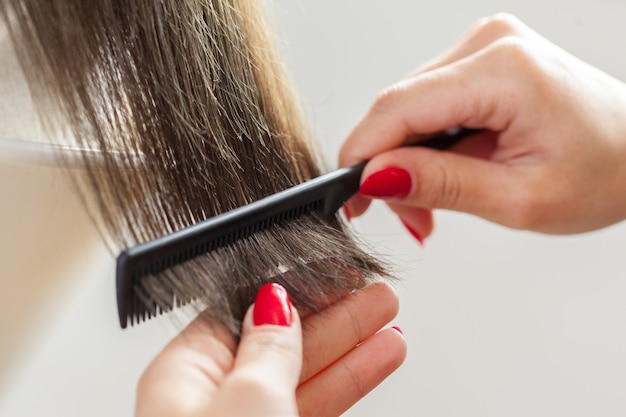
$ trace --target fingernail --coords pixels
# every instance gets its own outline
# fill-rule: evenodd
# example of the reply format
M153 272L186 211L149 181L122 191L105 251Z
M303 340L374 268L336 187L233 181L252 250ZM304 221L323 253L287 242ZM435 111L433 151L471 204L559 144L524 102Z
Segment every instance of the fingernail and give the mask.
M260 288L255 301L253 315L253 321L256 326L267 324L284 326L289 327L292 322L292 312L289 297L284 287L276 283L270 283L264 285Z
M392 326L392 330L393 329L399 333L403 336L404 336L404 334L400 327L396 326Z
M423 237L413 228L406 223L404 222L402 222L405 227L409 232L419 243L422 247L426 244L425 243Z
M361 185L359 191L363 195L378 198L401 197L409 193L411 189L411 178L408 172L402 169L390 167L373 173L366 178Z
M344 215L347 221L347 222L351 222L352 218L351 214L347 205L343 205L343 207L342 207Z

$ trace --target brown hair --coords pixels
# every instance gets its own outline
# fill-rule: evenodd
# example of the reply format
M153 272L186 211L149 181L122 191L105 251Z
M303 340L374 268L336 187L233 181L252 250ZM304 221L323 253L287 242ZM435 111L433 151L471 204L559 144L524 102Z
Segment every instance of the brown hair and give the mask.
M320 165L269 35L263 12L255 0L4 0L0 7L45 125L80 147L102 151L102 158L95 162L86 151L83 161L86 172L77 182L115 245L124 248L174 231L320 175ZM338 216L328 219L312 214L276 226L214 252L196 258L146 281L144 287L136 289L148 305L166 306L174 293L180 301L199 297L211 317L227 325L235 332L258 287L269 280L280 282L288 289L296 306L308 311L317 311L335 297L385 273L382 265L358 247Z

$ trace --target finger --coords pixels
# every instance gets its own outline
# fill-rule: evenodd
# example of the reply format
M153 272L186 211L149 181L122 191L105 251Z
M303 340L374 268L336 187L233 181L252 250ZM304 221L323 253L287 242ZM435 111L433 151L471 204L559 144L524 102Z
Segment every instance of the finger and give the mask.
M249 309L244 320L241 340L238 348L234 368L228 378L235 380L244 379L247 383L252 380L282 390L286 398L293 394L299 378L302 362L302 333L300 319L296 310L291 305L286 292L283 287L277 284L267 284L261 288L253 306Z
M423 246L427 237L433 232L434 226L434 220L432 210L402 204L396 204L393 200L387 202L392 211L397 214L409 233ZM470 136L453 145L449 150L447 151L475 158L488 159L492 156L497 146L498 136L497 132L489 131L481 131Z
M300 319L297 312L291 304L284 288L277 284L267 284L260 289L254 304L248 311L244 319L242 335L233 369L220 386L220 391L215 400L211 415L246 416L253 415L257 416L296 415L297 409L295 393L301 368L302 356L302 336Z
M398 311L398 296L388 283L378 282L356 291L318 314L309 317L304 321L303 351L305 360L300 378L301 382L310 378L344 355L362 341L374 334L395 317Z
M400 332L394 329L386 329L368 339L320 373L300 386L297 391L298 399L298 406L301 416L315 416L319 417L340 415L368 393L401 365L406 356L406 343Z
M164 349L152 362L143 374L137 388L136 416L174 416L185 410L201 415L210 408L213 395L218 387L218 383L232 368L236 342L231 333L223 326L212 324L199 316L169 343Z
M392 167L406 175L409 179L404 182L408 183L406 195L387 199L399 210L398 206L404 206L408 209L415 207L431 209L440 208L468 212L505 225L515 221L512 217L513 208L523 201L526 194L524 176L528 174L517 166L470 157L450 152L442 152L425 149L411 148L413 149L395 149L381 154L372 159L365 169L364 177L386 172L388 167ZM399 213L406 215L406 210Z
M485 72L486 67L510 66L505 47L496 46L493 50L487 51L442 69L435 70L419 77L401 82L389 89L379 97L363 120L356 126L343 145L340 152L340 166L348 166L367 160L380 153L406 144L406 139L416 135L444 131L455 126L463 126L469 128L479 128L500 131L509 126L516 115L519 84L515 70L507 71L501 68Z
M446 150L482 159L488 159L492 156L496 149L498 144L498 132L487 130L483 130L477 133L474 133L464 138ZM420 243L424 244L422 239L428 237L432 231L434 225L432 215L429 210L414 208L412 214L404 209L402 215L392 207L391 208L395 211L404 219L407 214L413 219L408 224L418 228L412 230L412 232L417 239L414 232L416 232L421 236ZM352 216L350 217L356 217L364 213L371 202L371 199L359 195L355 195L346 207ZM420 139L424 139L429 135L420 135L420 138L416 138L414 134L406 142L419 142Z

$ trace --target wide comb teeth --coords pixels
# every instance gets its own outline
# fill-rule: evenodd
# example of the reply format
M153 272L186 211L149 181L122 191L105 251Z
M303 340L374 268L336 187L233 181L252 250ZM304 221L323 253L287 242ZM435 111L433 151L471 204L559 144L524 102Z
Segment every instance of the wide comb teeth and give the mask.
M135 286L130 304L131 304L126 317L127 319L125 323L121 323L124 329L129 323L132 327L135 324L139 324L150 319L171 311L175 308L181 307L192 302L193 299L182 300L174 295L172 295L170 302L165 301L158 304L154 301L149 299L145 294L145 290L139 286Z

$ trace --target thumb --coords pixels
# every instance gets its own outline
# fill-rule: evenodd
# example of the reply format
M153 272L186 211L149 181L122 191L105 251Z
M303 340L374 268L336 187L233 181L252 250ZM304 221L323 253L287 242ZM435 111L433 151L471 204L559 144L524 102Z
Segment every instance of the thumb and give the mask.
M286 290L278 284L266 284L260 289L254 304L248 311L244 320L242 336L236 356L234 367L224 387L237 397L240 409L249 409L251 415L259 416L282 415L298 415L295 394L302 366L302 335L300 319L297 312L290 302ZM240 415L249 415L246 411Z
M511 223L511 209L523 195L520 185L519 171L515 166L447 151L440 151L417 148L400 148L382 153L373 158L365 167L360 188L360 194L367 197L384 199L396 206L401 206L431 209L440 208L466 212L503 224Z

